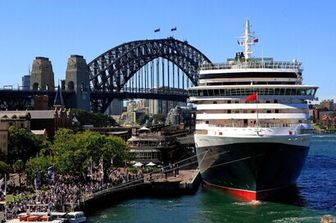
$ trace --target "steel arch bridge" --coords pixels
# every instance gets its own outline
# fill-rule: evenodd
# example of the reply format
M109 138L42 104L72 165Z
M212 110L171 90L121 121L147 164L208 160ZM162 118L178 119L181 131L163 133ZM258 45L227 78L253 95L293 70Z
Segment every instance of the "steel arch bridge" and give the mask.
M197 85L198 81L198 75L197 71L200 65L206 63L212 63L209 59L197 49L189 44L185 41L181 41L170 37L171 38L164 39L142 40L125 43L115 47L103 53L88 64L90 85L91 89L91 100L94 110L104 111L115 96L121 93L125 94L123 89L134 74L140 70L143 66L157 58L162 58L166 59L174 64L185 73L185 74L194 85ZM152 92L148 98L156 97L161 99L159 93L155 96ZM147 97L142 94L142 98ZM167 97L166 92L163 96Z

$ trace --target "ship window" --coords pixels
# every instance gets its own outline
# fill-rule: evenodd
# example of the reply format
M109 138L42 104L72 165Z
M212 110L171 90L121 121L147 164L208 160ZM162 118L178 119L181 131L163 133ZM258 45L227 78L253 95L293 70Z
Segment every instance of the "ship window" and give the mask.
M267 113L271 113L271 110L267 110Z
M274 100L274 103L278 103L278 100Z
M231 102L231 100L228 100L227 103L230 104Z
M312 95L312 89L308 89L307 91L307 95Z
M275 113L279 113L279 110L277 109L276 108Z
M271 102L267 100L266 103L270 103Z
M231 113L231 110L227 110L227 113Z
M214 95L217 96L219 96L219 90L217 89L214 90Z
M217 104L217 101L213 101L213 104Z
M203 90L204 94L204 96L209 96L208 91L207 90Z
M207 124L209 124L209 121L207 120L204 122Z

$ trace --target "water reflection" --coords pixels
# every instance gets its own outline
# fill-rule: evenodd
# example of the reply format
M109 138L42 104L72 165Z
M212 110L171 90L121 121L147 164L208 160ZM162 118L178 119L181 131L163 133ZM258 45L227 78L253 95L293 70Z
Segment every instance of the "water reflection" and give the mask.
M249 202L240 200L220 190L212 188L202 188L200 192L202 198L199 207L198 219L202 219L208 222L281 222L285 222L294 220L294 222L314 222L318 221L321 215L305 208L305 199L300 195L300 191L298 187L292 187L274 194L268 199L264 201L254 202L256 201Z

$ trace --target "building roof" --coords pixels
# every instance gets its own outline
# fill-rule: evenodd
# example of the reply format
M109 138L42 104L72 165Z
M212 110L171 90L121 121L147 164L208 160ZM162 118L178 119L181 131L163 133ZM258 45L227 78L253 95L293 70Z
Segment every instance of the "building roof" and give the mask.
M55 117L55 111L53 110L33 110L29 111L29 112L31 116L31 119L54 119Z
M30 118L30 113L27 111L0 111L0 119L9 118L7 119L20 118L28 118L26 117Z
M46 129L42 129L44 130L31 130L31 132L35 135L46 136L47 134L47 133Z

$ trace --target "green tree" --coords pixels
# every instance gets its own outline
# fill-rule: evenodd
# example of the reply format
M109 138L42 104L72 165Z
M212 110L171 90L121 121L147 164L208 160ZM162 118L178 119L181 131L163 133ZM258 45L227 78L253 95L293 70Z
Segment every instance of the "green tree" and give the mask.
M108 116L101 113L97 113L87 112L83 110L79 109L74 109L71 111L73 111L76 117L81 124L82 125L92 125L96 127L100 127L113 126L117 124L113 118Z
M87 131L74 134L71 130L65 129L61 129L56 132L54 143L52 146L52 153L54 157L54 161L57 171L64 173L79 174L86 173L89 159L92 158L94 163L98 164L100 158L104 157L104 167L106 168L110 167L111 159L113 159L114 164L122 165L125 160L130 160L130 155L128 147L125 141L119 137L113 136L106 136L95 132Z
M165 123L165 115L161 113L157 113L159 114L155 114L154 113L153 118L156 123Z
M3 174L9 173L10 169L10 166L6 163L2 161L0 161L0 172L1 176Z
M9 164L13 164L18 160L22 160L23 163L27 163L26 162L29 158L37 155L42 148L46 148L49 144L47 140L39 136L32 134L29 130L21 128L17 128L13 126L12 126L7 130L9 131L8 150L8 154L7 159Z
M27 176L27 179L31 182L33 182L34 179L37 171L40 171L41 173L42 179L47 179L47 168L55 164L55 158L52 156L37 156L39 157L35 157L28 160L25 167Z

